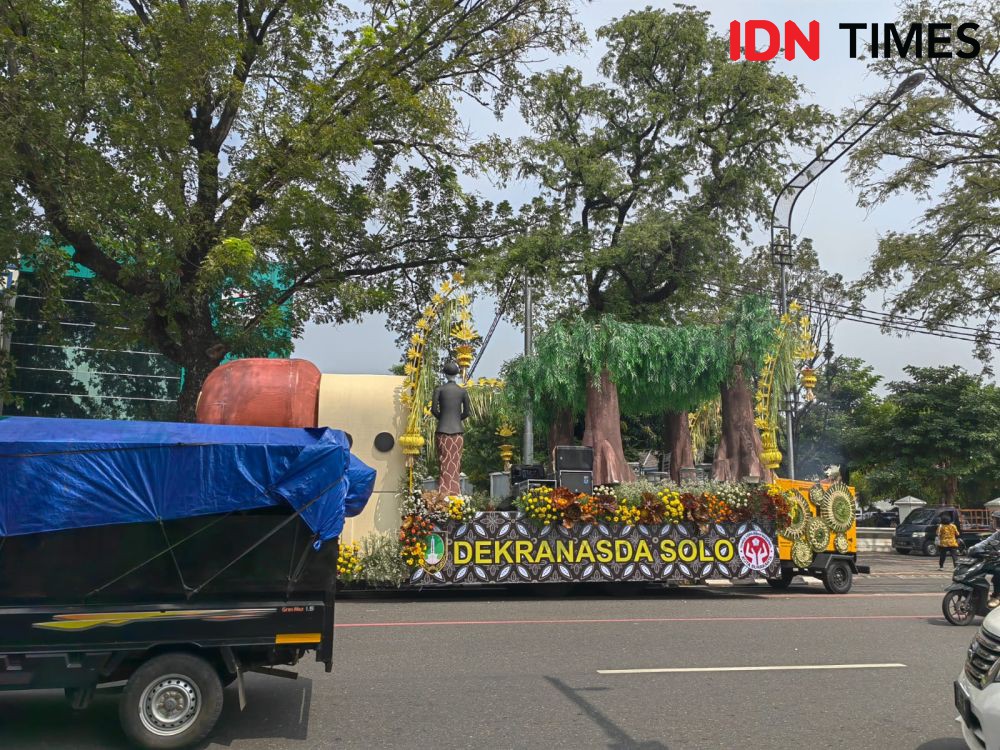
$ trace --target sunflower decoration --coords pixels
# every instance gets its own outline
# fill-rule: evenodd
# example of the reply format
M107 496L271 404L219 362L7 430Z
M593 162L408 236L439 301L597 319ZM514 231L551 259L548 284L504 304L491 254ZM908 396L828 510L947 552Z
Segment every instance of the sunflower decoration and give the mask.
M845 533L836 533L834 539L834 547L836 551L841 554L845 554L849 551L850 545L848 538Z
M827 489L818 505L820 516L824 522L832 531L844 533L854 524L855 508L854 501L846 485L838 482L832 485Z
M794 490L790 490L784 495L787 501L790 520L789 524L783 529L779 530L779 534L787 539L794 541L802 539L805 535L808 520L813 517L810 508L801 494Z
M806 521L805 538L813 552L822 552L828 547L830 539L830 531L820 518L812 517Z
M804 539L798 539L793 543L791 551L791 558L794 565L798 568L808 568L811 564L814 558L814 553L808 542Z

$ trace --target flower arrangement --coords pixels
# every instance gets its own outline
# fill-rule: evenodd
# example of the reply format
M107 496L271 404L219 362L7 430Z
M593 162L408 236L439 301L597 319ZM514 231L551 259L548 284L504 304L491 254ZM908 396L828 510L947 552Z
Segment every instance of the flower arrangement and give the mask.
M459 521L471 521L475 516L477 512L471 497L460 495L453 495L447 497L446 501L447 515L450 520Z
M514 501L514 505L530 519L542 525L553 523L560 518L560 513L556 509L553 503L554 490L549 487L536 487L523 494Z
M337 568L337 575L338 579L345 583L349 583L360 577L363 568L361 558L360 544L354 543L340 545L338 553Z
M678 490L671 488L663 488L657 495L658 500L664 505L664 519L674 523L678 523L684 520L685 509L681 501L681 494Z
M401 544L400 555L408 566L413 567L420 565L423 561L427 548L425 537L433 531L433 523L426 518L416 515L407 515L403 520L399 535L399 540Z
M714 522L720 523L732 520L733 510L729 504L724 500L713 494L703 495L705 506L705 511L710 519Z
M621 504L612 516L610 520L615 523L619 523L629 525L633 525L639 521L641 514L641 510L637 507Z

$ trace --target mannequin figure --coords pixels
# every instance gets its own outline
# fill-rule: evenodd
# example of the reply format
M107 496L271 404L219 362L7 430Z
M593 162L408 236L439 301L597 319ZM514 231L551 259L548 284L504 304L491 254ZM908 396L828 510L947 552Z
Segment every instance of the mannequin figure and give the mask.
M435 388L432 399L431 412L437 420L437 426L435 438L440 465L439 492L448 496L461 494L459 477L461 472L461 461L464 443L464 432L462 422L470 416L471 406L467 390L455 382L460 370L456 362L449 360L444 364L443 371L448 382Z

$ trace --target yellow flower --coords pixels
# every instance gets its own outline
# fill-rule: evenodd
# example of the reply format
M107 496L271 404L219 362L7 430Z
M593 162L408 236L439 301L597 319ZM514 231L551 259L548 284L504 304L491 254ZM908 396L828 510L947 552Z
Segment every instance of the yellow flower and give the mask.
M452 281L456 284L462 284L464 281L464 276L462 272L455 272L452 276Z

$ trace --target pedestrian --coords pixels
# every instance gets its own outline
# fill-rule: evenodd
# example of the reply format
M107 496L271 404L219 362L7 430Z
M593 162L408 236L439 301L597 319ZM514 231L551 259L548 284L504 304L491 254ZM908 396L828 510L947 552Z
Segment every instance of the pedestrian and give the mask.
M953 568L957 566L959 544L958 535L958 529L950 517L943 517L939 523L937 533L937 541L939 552L939 569L943 569L944 562L946 557L951 557Z

